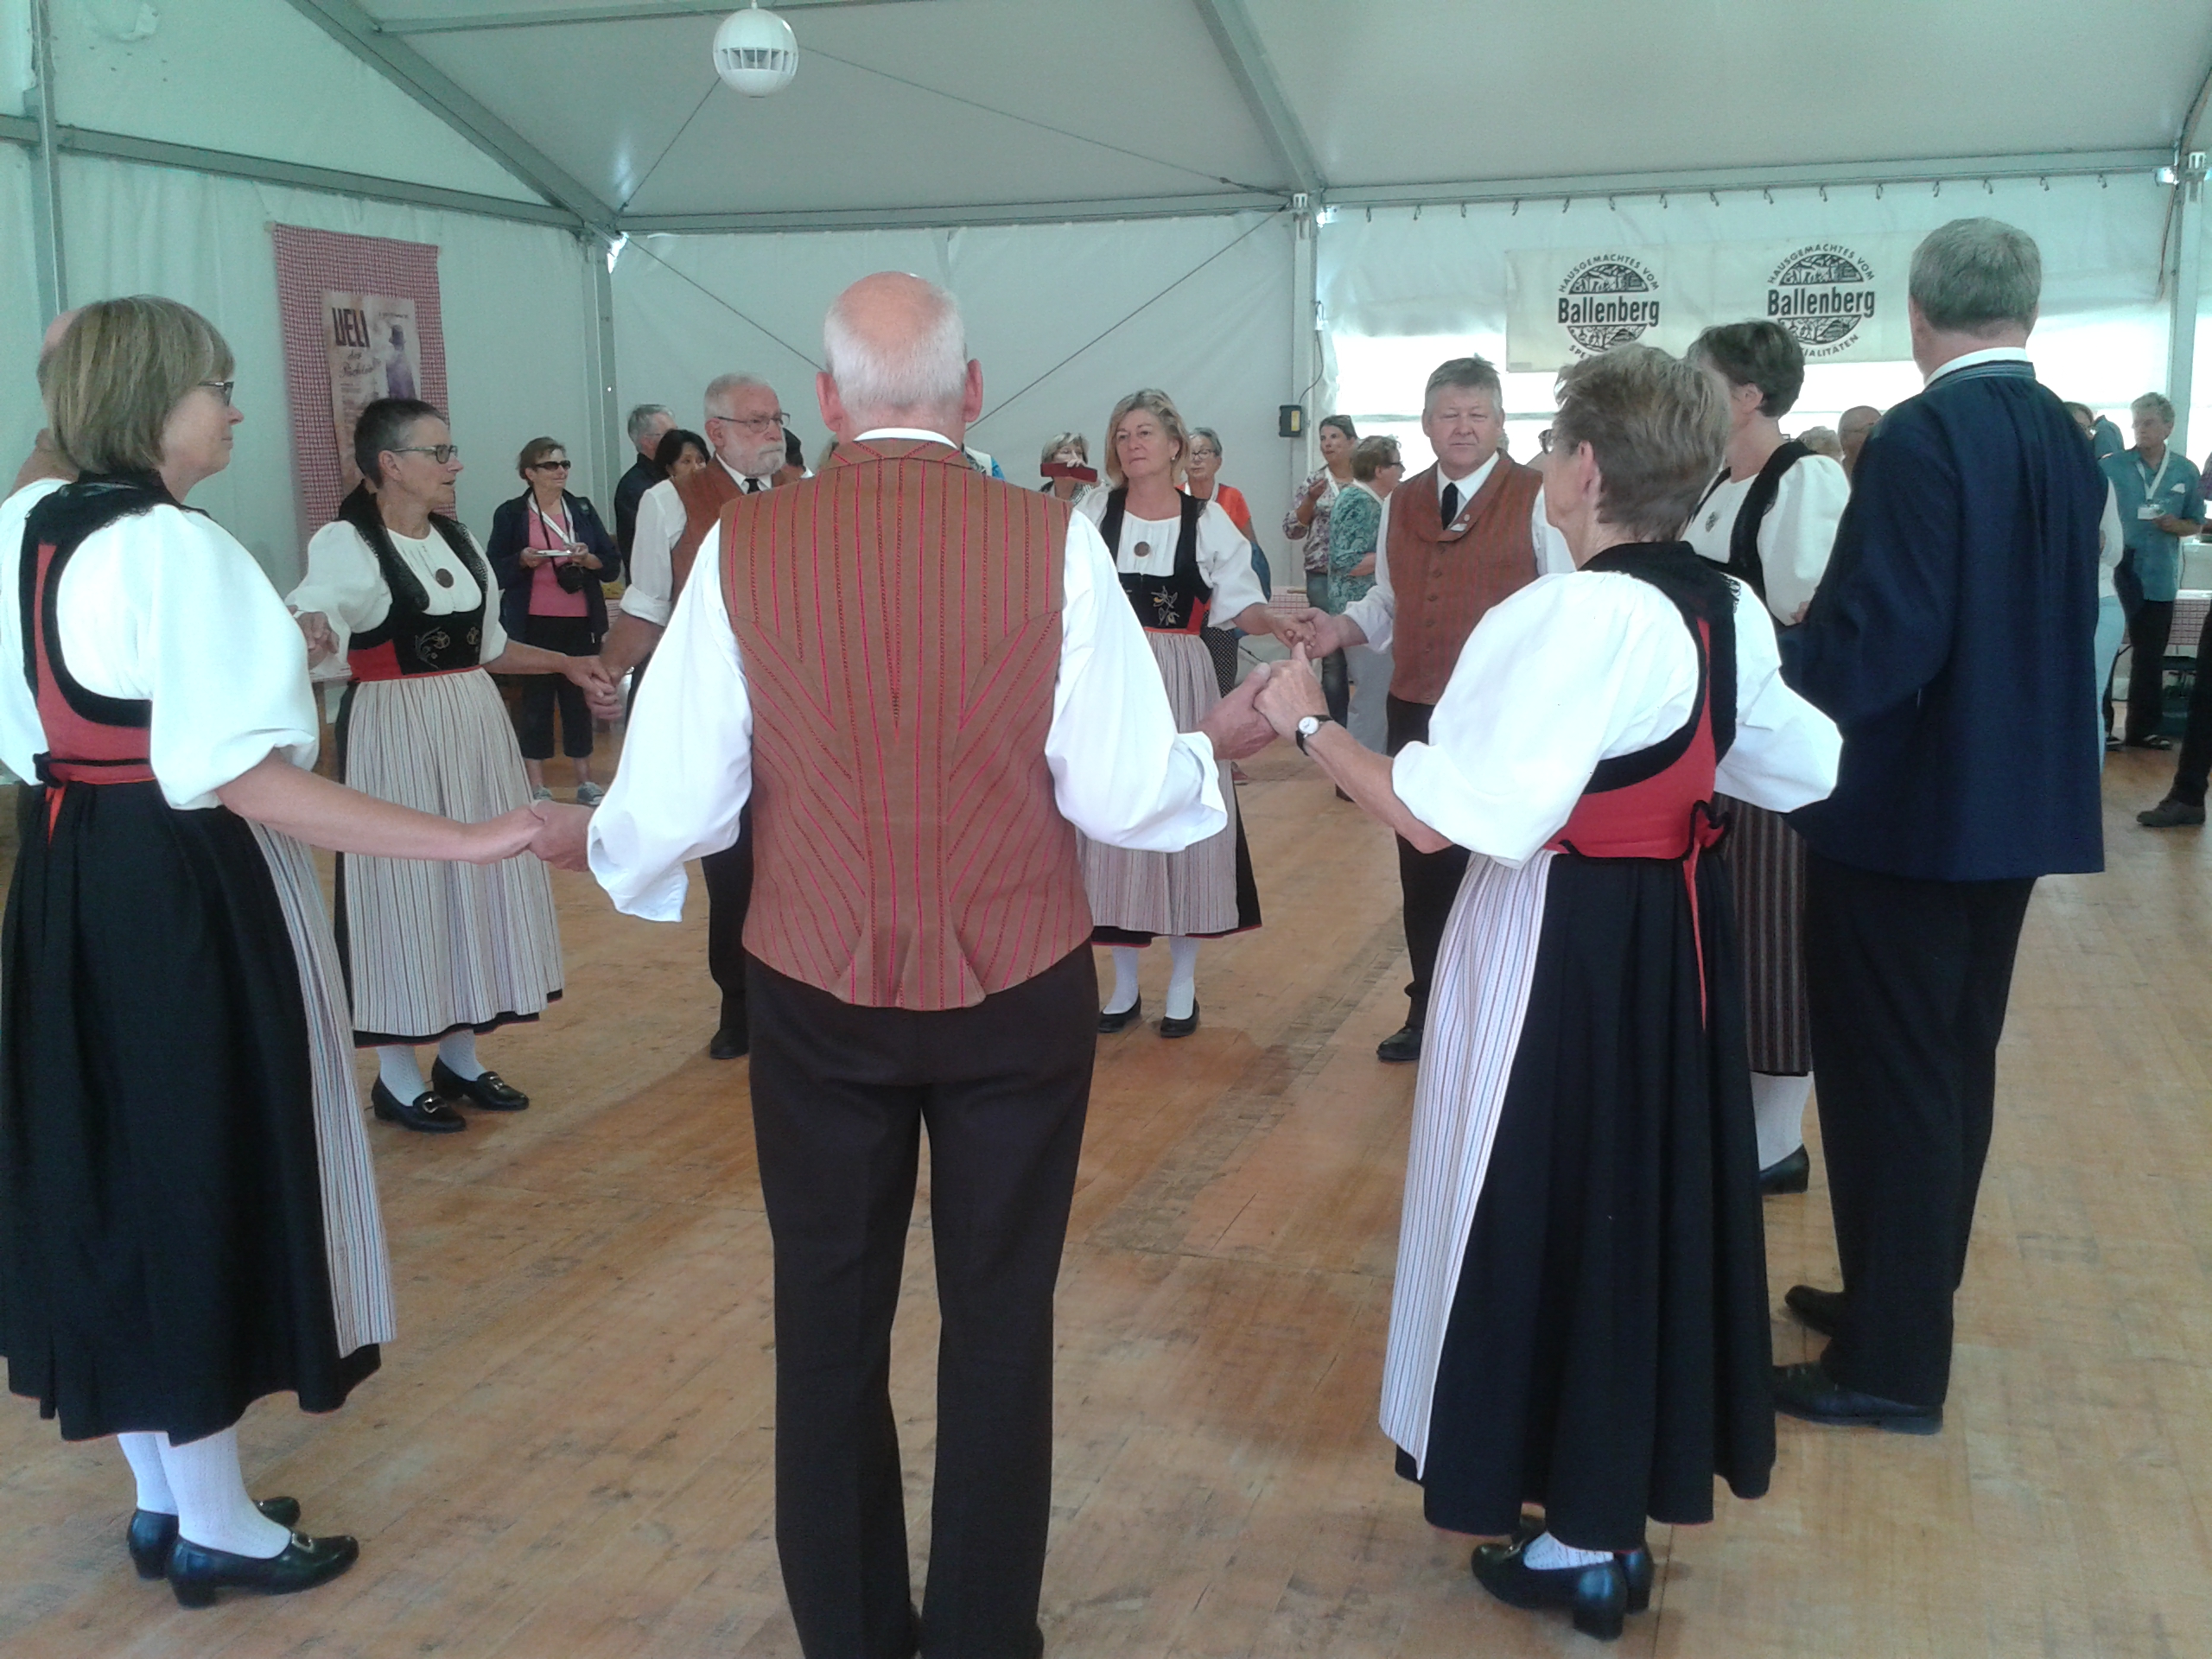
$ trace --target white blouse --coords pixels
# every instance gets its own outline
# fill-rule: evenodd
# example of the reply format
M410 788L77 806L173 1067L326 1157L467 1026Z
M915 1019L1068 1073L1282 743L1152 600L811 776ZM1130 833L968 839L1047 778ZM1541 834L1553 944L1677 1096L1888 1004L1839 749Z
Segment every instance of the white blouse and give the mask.
M1197 529L1197 556L1200 577L1214 590L1207 612L1208 626L1228 629L1249 606L1266 603L1266 597L1252 564L1250 543L1217 500L1209 501L1200 514ZM1173 575L1180 531L1180 518L1162 521L1144 519L1125 513L1115 562L1118 573L1159 575ZM1103 525L1110 493L1103 489L1077 501L1074 511L1088 518L1094 525ZM1141 557L1136 550L1141 543L1150 550Z
M1526 863L1566 823L1599 760L1645 749L1681 728L1697 693L1697 652L1677 607L1653 585L1624 573L1585 571L1545 575L1488 611L1469 638L1432 719L1428 741L1408 745L1393 761L1394 789L1416 817L1458 844L1513 866ZM1737 721L1734 744L1718 768L1718 790L1779 812L1823 798L1834 790L1841 742L1834 724L1780 680L1775 630L1748 591L1737 583Z
M151 702L149 757L166 801L179 810L219 805L216 791L276 752L304 768L315 762L319 729L301 632L251 553L212 518L171 506L161 506L99 530L85 539L62 574L56 601L56 628L67 669L86 689L103 696ZM25 522L33 505L62 486L49 479L31 484L0 503L0 759L21 779L34 777L34 757L49 748L22 667L25 650L18 588Z
M391 597L373 551L353 525L340 519L320 529L308 543L307 575L285 601L297 613L320 612L327 618L342 658L353 633L374 630L390 613ZM427 537L416 539L390 532L394 550L424 588L427 614L442 615L472 611L485 596L476 579L434 527ZM508 640L499 618L499 594L495 588L486 604L479 662L493 661L505 652ZM441 585L439 571L450 577L450 585ZM470 538L480 560L482 550Z
M1838 461L1821 454L1808 454L1791 466L1781 477L1775 502L1760 525L1758 541L1769 610L1783 624L1790 624L1813 596L1832 552L1837 528L1850 494L1849 480ZM1724 565L1728 563L1734 524L1754 476L1723 482L1694 515L1685 538L1706 559Z

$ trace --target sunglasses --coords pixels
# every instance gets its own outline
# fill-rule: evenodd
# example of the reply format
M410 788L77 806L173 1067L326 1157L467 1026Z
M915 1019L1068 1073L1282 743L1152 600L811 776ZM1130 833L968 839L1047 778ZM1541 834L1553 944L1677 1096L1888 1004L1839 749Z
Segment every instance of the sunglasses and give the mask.
M547 470L564 472L571 470L573 463L567 460L542 461L531 464L531 470Z

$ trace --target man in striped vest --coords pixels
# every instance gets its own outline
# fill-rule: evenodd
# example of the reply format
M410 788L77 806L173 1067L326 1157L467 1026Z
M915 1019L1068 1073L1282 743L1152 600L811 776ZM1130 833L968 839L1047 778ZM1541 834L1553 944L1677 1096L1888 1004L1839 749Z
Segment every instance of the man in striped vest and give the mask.
M1042 1652L1037 1615L1050 1503L1052 1301L1094 1063L1096 991L1076 832L1117 845L1177 851L1227 824L1218 762L1256 752L1268 739L1250 680L1191 734L1177 734L1154 660L1094 526L1061 503L979 474L961 448L982 391L952 297L915 276L881 273L848 289L828 314L818 398L839 449L817 478L728 503L702 547L639 700L617 780L588 828L588 865L621 910L663 920L680 914L685 860L728 844L750 798L757 877L747 931L754 1135L775 1252L778 1548L802 1648L815 1659L909 1655L1020 1659ZM922 1131L929 1134L941 1334L931 1571L918 1616L911 1600L897 1436L888 1395L889 1345ZM584 832L572 810L549 822L548 851L574 864Z

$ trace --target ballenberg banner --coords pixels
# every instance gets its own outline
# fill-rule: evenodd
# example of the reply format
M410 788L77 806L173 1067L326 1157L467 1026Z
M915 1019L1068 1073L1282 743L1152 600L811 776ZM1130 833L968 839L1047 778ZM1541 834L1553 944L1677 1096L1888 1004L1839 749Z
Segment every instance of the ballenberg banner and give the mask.
M1808 361L1904 360L1911 355L1904 302L1913 237L1882 234L1866 238L1567 251L1531 251L1510 253L1508 367L1514 372L1550 372L1623 344L1640 341L1680 353L1707 325L1759 319L1776 321L1796 336Z

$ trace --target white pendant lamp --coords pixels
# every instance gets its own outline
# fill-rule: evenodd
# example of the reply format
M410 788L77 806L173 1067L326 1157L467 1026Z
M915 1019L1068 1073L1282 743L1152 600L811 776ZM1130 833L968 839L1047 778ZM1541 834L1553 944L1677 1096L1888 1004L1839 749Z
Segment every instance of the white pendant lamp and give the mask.
M713 44L714 64L720 79L739 92L750 97L765 97L783 91L798 73L798 52L791 26L773 11L760 10L756 0L753 6L732 14L717 29Z

